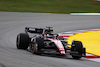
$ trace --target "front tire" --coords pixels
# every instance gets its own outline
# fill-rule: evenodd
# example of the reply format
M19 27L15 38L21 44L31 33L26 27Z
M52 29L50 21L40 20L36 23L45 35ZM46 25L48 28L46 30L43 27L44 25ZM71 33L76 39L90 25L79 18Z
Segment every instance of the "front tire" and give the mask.
M17 38L16 43L17 49L22 49L26 50L28 48L29 44L29 38L28 34L23 33L19 33L21 34L17 35Z
M82 56L83 46L81 41L74 41L72 44L71 51L75 51L78 52L78 55L72 55L73 59L80 59Z

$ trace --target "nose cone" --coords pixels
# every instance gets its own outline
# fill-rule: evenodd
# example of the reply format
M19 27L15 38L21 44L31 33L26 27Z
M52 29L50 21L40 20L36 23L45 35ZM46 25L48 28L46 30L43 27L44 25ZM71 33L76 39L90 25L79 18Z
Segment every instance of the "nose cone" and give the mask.
M61 55L65 55L65 50L59 50Z

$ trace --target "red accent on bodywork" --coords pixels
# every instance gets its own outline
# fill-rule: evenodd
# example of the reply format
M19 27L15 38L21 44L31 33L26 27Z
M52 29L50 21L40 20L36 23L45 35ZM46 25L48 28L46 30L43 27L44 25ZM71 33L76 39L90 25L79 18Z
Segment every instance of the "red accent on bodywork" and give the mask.
M50 40L55 43L55 44L59 50L61 55L65 55L65 50L61 41L60 40L52 39L47 38ZM62 54L62 52L63 52L63 53Z
M64 48L69 49L71 48L67 46Z
M38 36L36 35L32 36L34 37Z

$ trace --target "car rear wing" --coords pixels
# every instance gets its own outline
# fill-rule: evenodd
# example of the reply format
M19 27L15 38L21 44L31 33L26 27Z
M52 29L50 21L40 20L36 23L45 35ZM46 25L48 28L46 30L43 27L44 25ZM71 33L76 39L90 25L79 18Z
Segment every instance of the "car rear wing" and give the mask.
M41 28L36 28L30 27L26 27L25 30L26 34L27 32L32 33L42 34L43 33L43 29Z

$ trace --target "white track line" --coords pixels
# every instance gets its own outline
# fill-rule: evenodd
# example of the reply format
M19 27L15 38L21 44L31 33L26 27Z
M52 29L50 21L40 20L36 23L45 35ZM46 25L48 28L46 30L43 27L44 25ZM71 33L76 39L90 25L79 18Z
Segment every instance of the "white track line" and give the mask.
M95 16L100 15L100 13L72 13L69 15L97 15Z

